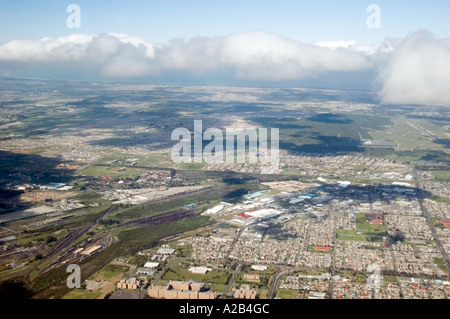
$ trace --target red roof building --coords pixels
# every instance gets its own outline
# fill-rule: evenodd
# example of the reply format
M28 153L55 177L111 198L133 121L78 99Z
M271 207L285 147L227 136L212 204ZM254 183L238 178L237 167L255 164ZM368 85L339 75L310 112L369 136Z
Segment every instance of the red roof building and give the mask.
M330 251L331 247L327 246L315 246L315 250L318 251Z

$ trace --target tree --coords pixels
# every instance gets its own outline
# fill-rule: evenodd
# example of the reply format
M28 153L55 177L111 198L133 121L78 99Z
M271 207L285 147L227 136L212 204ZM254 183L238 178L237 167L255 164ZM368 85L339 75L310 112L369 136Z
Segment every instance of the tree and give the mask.
M23 282L19 282L10 280L0 283L0 298L1 300L8 299L17 300L30 299L31 297L31 293Z
M46 240L46 243L49 244L49 243L57 241L57 240L58 239L53 236L48 236Z

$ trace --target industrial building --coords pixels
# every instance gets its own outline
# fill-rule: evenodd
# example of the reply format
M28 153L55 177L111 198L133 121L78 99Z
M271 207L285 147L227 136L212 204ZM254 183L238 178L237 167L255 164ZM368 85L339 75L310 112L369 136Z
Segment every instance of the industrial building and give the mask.
M168 248L164 248L162 247L158 249L157 254L160 255L169 255L169 256L173 254L176 250L174 249Z
M100 245L94 245L90 247L85 249L81 254L86 255L90 255L95 252L101 248L103 247Z
M224 209L224 205L220 205L216 206L212 208L207 210L204 214L207 215L214 215L218 213Z
M267 193L269 191L265 190L261 190L263 191L260 191L252 193L249 192L247 195L244 195L245 198L250 200L255 198L260 197Z
M147 262L144 264L144 268L157 268L159 265L159 263L157 262Z

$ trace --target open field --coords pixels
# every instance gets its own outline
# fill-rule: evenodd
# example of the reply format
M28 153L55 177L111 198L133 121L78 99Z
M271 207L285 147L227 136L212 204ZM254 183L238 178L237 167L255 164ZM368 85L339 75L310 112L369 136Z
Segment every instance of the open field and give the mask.
M99 291L90 291L83 289L79 288L81 289L75 289L71 290L68 294L64 295L61 299L97 299L101 294L101 292Z
M283 299L295 299L296 295L297 297L298 292L297 290L287 289L278 289L276 295L276 297Z

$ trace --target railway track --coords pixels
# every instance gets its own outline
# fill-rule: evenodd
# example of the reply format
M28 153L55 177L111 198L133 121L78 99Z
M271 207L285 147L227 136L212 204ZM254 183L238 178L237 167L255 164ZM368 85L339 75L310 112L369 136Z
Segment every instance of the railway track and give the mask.
M36 265L31 269L27 271L30 278L31 273L41 265L46 262L53 259L56 256L62 253L67 249L77 240L86 233L102 219L106 215L111 212L115 208L109 207L104 211L91 223L85 226L78 229L72 231L60 239L51 249L48 253L41 261L38 265ZM50 263L39 272L42 274L53 269L54 263ZM28 289L31 290L38 276L32 280L28 286Z
M136 220L131 221L121 224L121 226L151 226L158 225L164 223L170 222L192 216L195 214L195 210L176 210L178 211L173 211L157 215Z

